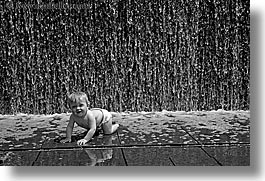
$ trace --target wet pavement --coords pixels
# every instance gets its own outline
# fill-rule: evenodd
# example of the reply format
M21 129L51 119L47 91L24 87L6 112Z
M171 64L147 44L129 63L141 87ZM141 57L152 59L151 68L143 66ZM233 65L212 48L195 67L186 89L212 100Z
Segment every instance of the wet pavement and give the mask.
M83 146L77 146L76 141L84 136L86 130L76 126L73 132L73 143L59 143L65 134L65 130L70 114L38 115L28 115L24 114L10 115L0 115L0 165L3 166L112 166L250 166L250 111L227 111L219 110L217 111L185 112L180 111L178 112L165 111L159 112L132 112L118 113L112 112L113 120L120 124L118 131L111 135L105 135L98 133L90 142Z

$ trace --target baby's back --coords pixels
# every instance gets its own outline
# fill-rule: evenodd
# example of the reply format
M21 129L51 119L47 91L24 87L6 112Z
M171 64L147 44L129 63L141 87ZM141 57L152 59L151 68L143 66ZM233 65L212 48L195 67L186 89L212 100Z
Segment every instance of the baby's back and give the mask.
M100 108L93 108L91 109L90 110L95 118L96 122L97 122L97 126L103 121L104 117L104 112L102 111L108 111Z

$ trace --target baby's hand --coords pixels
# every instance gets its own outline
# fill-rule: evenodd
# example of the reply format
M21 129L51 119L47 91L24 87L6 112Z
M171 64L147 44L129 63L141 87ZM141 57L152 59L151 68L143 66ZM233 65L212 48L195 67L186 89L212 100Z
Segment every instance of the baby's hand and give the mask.
M86 139L82 139L77 141L77 145L85 145L88 141Z
M70 143L71 141L71 139L67 138L63 139L59 142L64 143Z

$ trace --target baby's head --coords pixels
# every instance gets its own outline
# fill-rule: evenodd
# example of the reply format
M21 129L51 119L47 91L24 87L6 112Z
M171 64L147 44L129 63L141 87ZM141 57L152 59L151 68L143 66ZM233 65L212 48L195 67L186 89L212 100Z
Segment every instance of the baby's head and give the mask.
M86 94L83 92L74 92L68 96L68 103L69 105L80 102L85 102L87 105L88 107L89 103L88 98Z

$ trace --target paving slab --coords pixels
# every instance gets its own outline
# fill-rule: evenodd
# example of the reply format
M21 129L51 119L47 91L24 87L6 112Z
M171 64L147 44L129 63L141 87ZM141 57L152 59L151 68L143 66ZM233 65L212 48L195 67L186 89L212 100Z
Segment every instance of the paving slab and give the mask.
M50 137L54 135L60 135L63 126L61 124L57 124L58 120L58 115L37 115L19 114L17 115L2 115L0 121L0 146L2 150L7 150L12 149L10 150L33 149L37 149L41 148L43 143Z
M39 156L38 158L39 159L34 162L34 166L124 166L126 165L122 155L121 149L117 148L108 148L94 149L88 148L84 149L80 148L78 149L54 150L46 151L42 151Z
M77 143L78 140L83 138L86 134L88 132L83 132L83 133L76 135L72 136L72 142L70 143L60 143L60 140L64 138L65 137L58 137L54 139L53 138L48 140L43 144L42 148L45 149L56 149L61 148L59 149L66 148L70 148L93 147L110 147L119 145L119 143L117 133L115 133L111 135L103 135L101 132L100 134L93 137L88 143L83 146L78 146Z
M125 118L120 121L121 125L118 131L119 138L121 145L144 145L142 144L151 145L170 145L179 144L177 145L184 144L196 144L196 142L178 125L176 120L164 120L154 116L155 117L143 118L139 117Z
M0 147L2 151L7 150L20 150L41 149L46 144L51 142L51 140L56 140L56 138L60 137L65 134L66 127L69 120L70 114L64 114L44 115L30 115L26 114L10 115L1 115L0 118ZM75 125L73 133L75 139L86 130ZM72 146L72 144L64 145L70 147L75 145L73 142Z
M5 137L5 141L0 143L0 147L2 151L5 150L22 150L35 149L39 149L41 148L43 143L45 142L46 138L41 133L39 128L39 131L34 132L34 136L27 138L19 138L21 137L11 135L10 137Z
M183 130L186 130L187 133L198 142L202 144L212 144L231 143L250 143L250 129L248 128L244 128L239 126L238 129L241 128L241 130L237 131L230 129L222 131L218 131L214 129L204 128L198 128L187 126L186 127L182 127Z
M249 165L250 161L250 115L249 111L213 111L187 112L181 111L177 112L165 111L160 112L139 112L113 113L113 120L121 125L118 130L114 135L107 136L100 133L93 138L89 143L81 147L76 145L76 141L84 137L86 130L76 126L73 132L73 142L64 144L59 142L65 135L66 126L69 120L70 114L40 115L28 115L24 114L12 115L0 115L0 165L82 165L148 165L152 166L157 165L179 165L184 166L193 165Z
M211 158L202 150L198 147L140 147L138 148L125 148L123 149L126 161L127 161L129 167L130 166L218 166L218 164L215 160Z
M236 146L229 146L213 147L215 146L208 147L204 147L204 150L210 155L215 158L224 166L250 166L250 146L248 145L238 145Z
M40 152L38 151L3 151L5 152L0 151L0 166L32 166L33 164Z
M250 117L249 113L245 111L231 112L225 112L219 111L221 112L208 112L200 116L199 119L197 116L196 122L191 120L195 118L190 116L190 120L182 124L181 127L184 130L198 142L202 144L209 144L232 143L250 143ZM189 113L192 115L194 114Z

